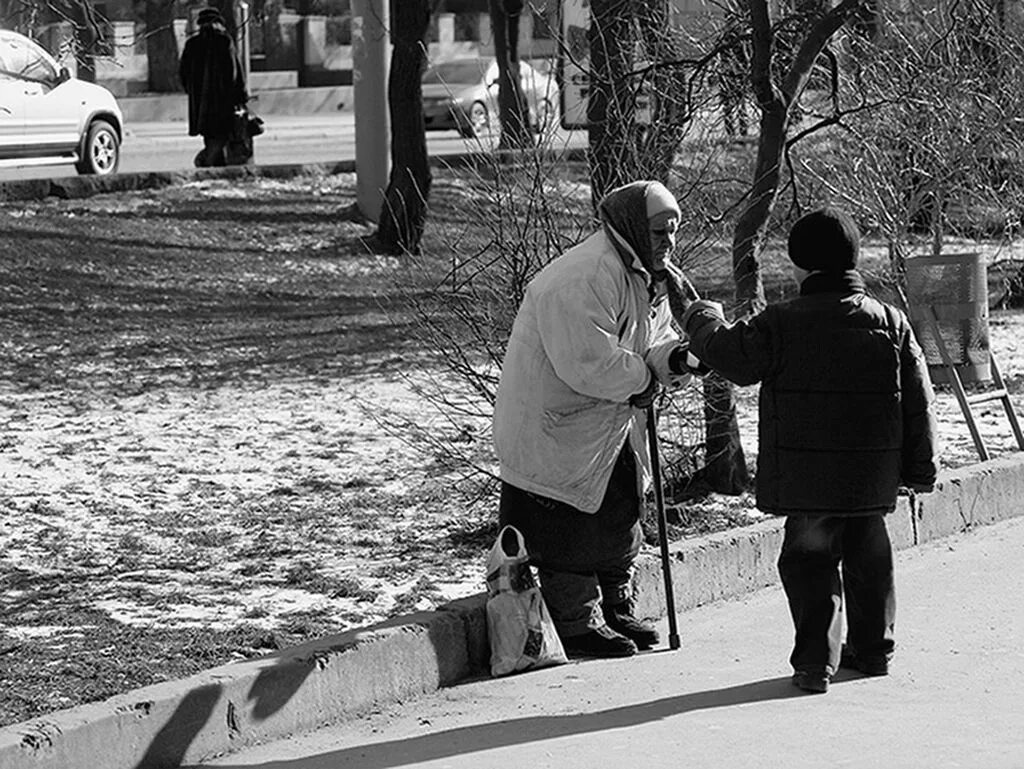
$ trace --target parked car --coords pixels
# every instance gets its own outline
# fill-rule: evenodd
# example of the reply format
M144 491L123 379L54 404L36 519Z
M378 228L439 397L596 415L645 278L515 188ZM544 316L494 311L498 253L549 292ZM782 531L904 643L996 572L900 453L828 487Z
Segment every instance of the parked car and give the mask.
M105 88L70 77L67 69L60 67L53 57L31 39L12 31L0 30L0 167L73 163L80 174L112 174L118 169L123 131L123 115L113 94Z
M498 64L495 58L467 57L435 63L427 69L422 78L422 92L426 130L457 130L464 136L471 137L486 133L497 125L498 107ZM524 61L520 61L520 77L533 125L541 132L554 124L559 96L556 81Z

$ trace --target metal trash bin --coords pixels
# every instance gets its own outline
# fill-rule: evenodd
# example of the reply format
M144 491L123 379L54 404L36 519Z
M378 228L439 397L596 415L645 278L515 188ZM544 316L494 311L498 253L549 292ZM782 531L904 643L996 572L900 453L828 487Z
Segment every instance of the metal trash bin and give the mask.
M950 383L949 377L926 315L929 307L934 309L941 338L962 382L985 382L991 379L988 319L989 315L986 261L980 253L912 257L906 260L907 295L912 325L923 350L934 383Z

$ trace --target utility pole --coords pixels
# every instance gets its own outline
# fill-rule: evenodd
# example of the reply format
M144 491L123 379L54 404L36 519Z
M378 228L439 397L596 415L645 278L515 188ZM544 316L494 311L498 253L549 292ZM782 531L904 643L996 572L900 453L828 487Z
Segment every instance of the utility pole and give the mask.
M388 182L389 164L389 140L390 136L387 91L388 47L388 0L352 0L352 12L353 95L354 99L357 188L357 205L362 215L375 222L379 221Z
M250 87L251 62L250 23L250 6L247 0L237 0L235 8L235 27L238 32L236 42L238 46L247 92Z

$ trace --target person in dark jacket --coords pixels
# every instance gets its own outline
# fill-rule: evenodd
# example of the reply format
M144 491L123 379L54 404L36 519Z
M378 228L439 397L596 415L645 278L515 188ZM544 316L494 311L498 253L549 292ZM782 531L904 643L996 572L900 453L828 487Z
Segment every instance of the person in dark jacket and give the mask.
M195 157L196 167L228 165L227 148L236 127L236 110L244 107L248 99L243 69L239 60L233 40L227 32L223 17L216 8L205 8L199 12L197 19L199 31L186 41L179 65L179 76L188 97L188 131L190 136L203 135L204 149Z
M762 511L787 517L778 567L795 626L795 644L790 660L794 669L793 684L807 691L824 692L840 664L870 675L886 675L894 648L895 600L892 551L883 516L894 509L900 485L919 491L931 490L936 477L934 395L924 358L904 313L869 296L857 267L860 235L851 217L837 209L825 208L802 217L791 229L787 248L800 284L800 297L771 306L748 320L727 325L719 304L683 298L681 288L671 290L674 315L690 338L691 349L704 363L738 385L761 383L756 501ZM841 639L844 595L848 628L845 648Z

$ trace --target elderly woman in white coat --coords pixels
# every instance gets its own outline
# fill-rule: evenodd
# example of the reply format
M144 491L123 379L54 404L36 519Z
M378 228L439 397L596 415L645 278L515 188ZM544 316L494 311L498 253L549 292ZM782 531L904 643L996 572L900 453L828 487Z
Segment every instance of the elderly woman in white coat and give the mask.
M503 365L494 416L494 437L502 482L499 516L501 523L514 525L523 533L532 563L537 567L543 596L569 656L622 657L659 643L655 627L633 616L631 577L643 535L639 523L643 494L650 483L644 413L660 386L679 387L689 375L685 344L672 328L665 286L681 214L674 196L659 182L640 181L612 190L598 206L603 227L547 265L529 284L512 329Z

